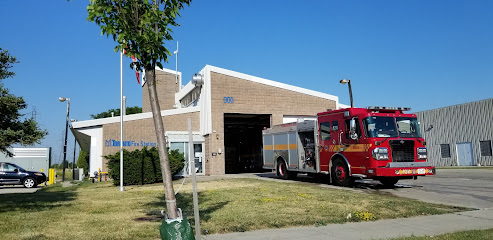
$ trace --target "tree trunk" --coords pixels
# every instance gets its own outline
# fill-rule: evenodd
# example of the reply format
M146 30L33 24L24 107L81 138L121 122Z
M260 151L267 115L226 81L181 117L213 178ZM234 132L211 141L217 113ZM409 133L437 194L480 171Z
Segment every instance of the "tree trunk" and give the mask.
M170 219L174 219L178 218L177 209L176 199L174 194L174 190L172 182L172 177L170 167L169 158L167 149L165 135L165 131L162 118L161 113L156 87L156 83L155 68L151 70L146 70L146 83L148 87L150 102L153 118L157 140L160 160L160 164L163 178L163 182L165 190L165 196L168 216Z

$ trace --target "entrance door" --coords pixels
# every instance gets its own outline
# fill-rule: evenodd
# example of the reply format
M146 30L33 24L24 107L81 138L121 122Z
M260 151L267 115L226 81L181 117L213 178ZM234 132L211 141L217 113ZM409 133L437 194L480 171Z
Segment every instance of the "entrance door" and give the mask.
M458 165L461 166L470 166L474 165L473 155L472 144L471 142L467 142L463 143L457 143L457 147Z
M202 143L194 143L194 155L195 169L196 173L201 174L203 174L204 165L203 158ZM192 174L190 170L189 172L190 176Z

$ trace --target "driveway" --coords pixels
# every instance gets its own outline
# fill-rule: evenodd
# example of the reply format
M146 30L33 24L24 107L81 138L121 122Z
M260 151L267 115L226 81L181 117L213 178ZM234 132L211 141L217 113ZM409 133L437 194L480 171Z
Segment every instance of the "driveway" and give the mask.
M37 191L43 187L41 186L36 187L38 188L31 188L29 189L24 187L20 185L16 185L14 186L0 186L0 194L4 194L21 193L33 193Z
M437 203L475 208L481 209L488 208L493 208L493 170L471 169L437 169L437 174L433 176L420 177L416 180L403 180L398 183L395 188L387 189L379 189L374 185L372 189L376 191L384 191L399 196L421 200L427 202Z

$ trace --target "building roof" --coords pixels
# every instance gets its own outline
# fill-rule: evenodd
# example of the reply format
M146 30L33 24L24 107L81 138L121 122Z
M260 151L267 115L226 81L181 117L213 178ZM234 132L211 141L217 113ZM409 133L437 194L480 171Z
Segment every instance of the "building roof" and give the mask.
M71 122L74 129L84 128L88 127L104 125L107 124L120 122L120 116L104 118L83 121ZM199 107L188 107L190 108L185 108L166 110L161 110L161 116L166 116L180 114L195 112L199 112ZM152 118L152 112L147 112L145 113L133 114L129 115L125 115L123 119L124 122L129 121Z

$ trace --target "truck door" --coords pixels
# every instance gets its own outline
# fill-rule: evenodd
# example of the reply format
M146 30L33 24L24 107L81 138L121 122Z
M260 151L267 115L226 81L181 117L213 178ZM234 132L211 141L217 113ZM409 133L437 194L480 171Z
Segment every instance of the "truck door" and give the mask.
M330 121L326 120L327 121L319 121L319 135L320 141L319 140L320 145L319 147L320 157L320 171L329 171L329 163L331 156L330 152L329 154L329 149L332 144L331 143L331 134Z
M353 140L350 135L350 119L346 119L344 122L345 127L345 131L342 137L344 145L344 154L347 158L351 166L351 174L364 174L366 170L365 161L367 154L367 150L365 144L361 142L362 134L361 129L360 122L358 118L353 118L356 122L356 132L358 136L357 138Z

